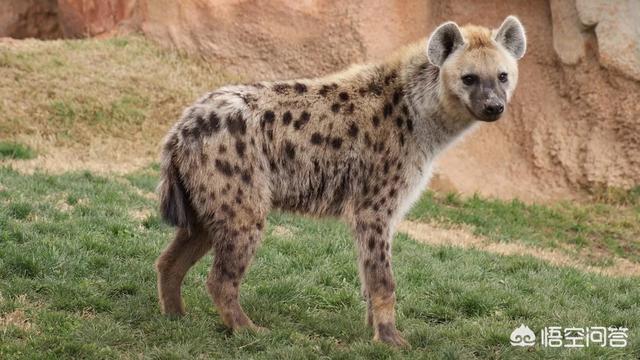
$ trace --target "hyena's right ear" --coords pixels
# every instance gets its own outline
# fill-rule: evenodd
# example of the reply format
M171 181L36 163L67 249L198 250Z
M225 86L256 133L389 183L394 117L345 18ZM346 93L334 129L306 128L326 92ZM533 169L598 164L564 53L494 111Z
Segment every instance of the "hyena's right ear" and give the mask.
M512 54L517 60L521 59L524 55L526 51L526 36L524 27L517 17L510 15L504 21L500 27L495 33L494 38L498 43L502 44L508 52Z
M464 44L463 38L459 28L455 22L446 22L438 27L429 38L427 45L427 55L430 62L440 68L448 56L452 53L460 46Z

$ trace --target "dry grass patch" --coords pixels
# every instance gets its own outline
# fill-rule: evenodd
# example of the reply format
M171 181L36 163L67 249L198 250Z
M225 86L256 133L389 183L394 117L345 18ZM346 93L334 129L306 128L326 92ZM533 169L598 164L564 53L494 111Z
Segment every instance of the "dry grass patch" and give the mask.
M85 40L45 41L32 40L0 42L0 139L13 139L36 150L38 158L26 161L4 160L15 168L29 173L38 168L56 172L84 169L102 173L131 171L147 164L156 157L156 149L168 127L177 119L182 109L204 93L227 83L240 82L237 78L224 73L216 65L161 49L139 37L125 37L105 40Z
M591 264L594 254L587 254L575 248L565 245L563 251L539 248L518 243L497 243L473 234L472 230L462 226L446 228L435 226L431 224L409 221L403 221L398 227L398 231L404 233L421 242L438 246L453 246L466 249L470 248L508 256L529 256L543 260L556 266L572 267L584 271L610 276L640 276L640 265L627 259L616 257L611 257L604 253L599 253L601 262L608 266L596 266ZM570 251L576 255L569 255Z

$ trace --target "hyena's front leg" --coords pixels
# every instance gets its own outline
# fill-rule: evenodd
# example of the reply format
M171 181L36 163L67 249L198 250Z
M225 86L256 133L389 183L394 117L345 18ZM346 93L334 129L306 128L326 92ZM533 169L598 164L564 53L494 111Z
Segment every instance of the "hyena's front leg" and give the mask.
M390 251L391 231L388 225L376 219L361 219L356 222L355 233L357 245L360 276L363 286L363 293L367 302L367 323L374 327L374 340L384 342L396 346L409 346L396 328L395 319L395 283L392 272Z

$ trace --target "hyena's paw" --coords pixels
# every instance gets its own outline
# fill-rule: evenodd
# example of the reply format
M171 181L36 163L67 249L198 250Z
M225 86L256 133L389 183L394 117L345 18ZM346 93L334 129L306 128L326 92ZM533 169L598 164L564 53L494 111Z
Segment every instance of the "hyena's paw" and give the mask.
M247 332L258 333L268 332L268 329L259 326L254 324L250 318L239 308L233 311L227 312L223 318L224 323L235 333Z
M395 347L407 348L411 348L410 344L402 337L401 333L397 330L393 324L378 324L374 337L374 341L379 341Z

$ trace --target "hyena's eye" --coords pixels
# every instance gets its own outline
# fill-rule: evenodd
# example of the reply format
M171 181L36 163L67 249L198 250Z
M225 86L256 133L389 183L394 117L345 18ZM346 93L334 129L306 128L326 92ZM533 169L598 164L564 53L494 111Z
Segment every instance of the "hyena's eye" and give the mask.
M461 77L463 83L468 86L473 85L477 80L477 76L473 74L468 74Z
M501 73L500 73L498 77L499 81L503 83L507 82L508 78L508 77L507 73L503 72Z

